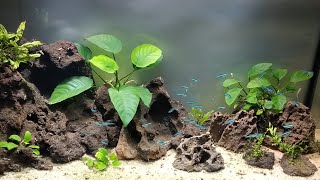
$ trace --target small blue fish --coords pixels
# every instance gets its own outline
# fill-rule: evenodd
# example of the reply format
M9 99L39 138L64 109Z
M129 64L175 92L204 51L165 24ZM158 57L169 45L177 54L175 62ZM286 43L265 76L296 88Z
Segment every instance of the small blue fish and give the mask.
M196 105L198 106L194 106L191 108L201 109L204 107L200 105Z
M261 80L259 79L263 79L262 78L266 73L267 72L263 72L259 77L258 79Z
M225 73L221 74L219 74L215 77L219 78L223 78L227 76L227 74Z
M165 145L168 144L168 141L159 141L160 146L161 145Z
M107 126L114 125L114 123L110 122L99 122L101 123L96 123L97 126Z
M273 89L270 88L265 86L262 86L262 88L269 92L273 93L274 92Z
M314 72L306 71L303 73L307 75L312 75L313 73Z
M221 106L217 108L218 110L225 109L227 107Z
M230 98L232 98L230 94L226 93L225 92L224 96Z
M183 133L179 131L178 132L173 135L175 136L182 135Z
M288 135L293 131L288 131L283 133L279 136L282 137Z
M185 103L190 104L196 104L196 102L192 101L188 101Z
M194 82L198 82L198 79L192 78L193 83Z
M293 101L294 105L297 107L299 107L299 104L295 101Z
M185 120L184 121L184 122L189 123L197 123L193 120L189 119Z
M90 109L92 113L96 113L97 112L97 108L95 107L93 107Z
M206 129L204 126L197 124L194 125L200 129Z
M253 134L246 136L244 137L246 138L251 138L260 137L264 134L258 133L254 134Z
M146 127L154 123L151 122L150 123L146 123L142 124L142 127Z
M290 123L286 123L288 124L282 124L282 127L286 129L290 129L294 126Z
M173 111L178 110L176 108L172 107L168 112L168 113L172 113Z
M231 124L235 122L235 120L231 119L228 120L223 123L223 125L226 125Z
M188 95L181 93L179 93L175 95L180 96L186 97Z
M105 145L108 145L108 141L106 140L102 140L101 143Z
M188 89L190 87L186 86L181 86L181 88Z

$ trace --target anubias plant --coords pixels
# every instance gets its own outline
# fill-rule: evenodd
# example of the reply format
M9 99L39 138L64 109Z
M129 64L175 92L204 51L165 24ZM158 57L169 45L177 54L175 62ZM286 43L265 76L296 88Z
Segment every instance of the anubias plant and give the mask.
M162 60L162 51L156 46L149 44L143 44L134 48L131 54L131 62L133 67L132 71L123 77L119 77L119 67L117 63L115 55L121 51L122 47L121 41L112 35L100 34L86 38L87 42L103 50L110 55L97 55L92 57L92 51L87 47L81 44L76 44L79 52L86 61L93 72L96 75L103 80L104 84L111 86L108 90L110 98L125 127L130 123L136 113L140 100L141 99L144 104L149 107L152 97L152 95L146 87L129 85L131 75L135 72L147 68L152 67L157 64ZM56 87L49 100L49 104L54 104L60 102L77 95L93 87L93 81L91 78L83 76L75 76L67 79ZM101 72L109 74L113 74L114 78L109 81L102 77L103 75L98 73L97 69Z
M260 63L255 65L249 70L248 75L248 82L245 87L241 82L241 81L235 78L227 79L223 82L223 86L228 89L225 95L225 99L226 103L230 106L235 103L234 108L239 107L245 110L249 110L254 109L257 115L272 113L281 113L284 107L287 102L287 94L297 92L296 83L309 79L313 76L313 72L310 72L301 70L293 72L289 78L290 79L285 78L288 72L288 69L272 69L272 63Z
M213 112L213 109L212 111L208 111L206 114L201 108L194 108L193 106L191 113L188 114L193 117L196 121L198 124L203 125L208 119Z
M17 33L8 33L5 27L1 24L0 25L0 66L2 66L5 64L9 64L12 69L16 69L19 67L20 63L24 63L30 60L40 57L40 54L36 53L35 54L31 54L29 53L29 49L38 46L42 44L40 41L27 42L19 46L19 42L22 38L25 27L26 22L24 20L19 26L16 32Z
M38 156L39 154L40 156L39 146L30 144L31 139L32 141L32 136L30 132L28 131L26 131L23 139L21 139L18 135L14 134L9 136L9 142L5 141L0 142L0 146L1 148L5 148L10 151L10 150L22 148L31 148L33 153L34 154Z
M110 154L109 151L104 148L99 148L95 155L96 160L88 157L84 157L83 160L89 168L95 168L100 171L102 171L106 169L110 164L115 167L120 166L121 164L121 163L118 159L117 155L113 153Z

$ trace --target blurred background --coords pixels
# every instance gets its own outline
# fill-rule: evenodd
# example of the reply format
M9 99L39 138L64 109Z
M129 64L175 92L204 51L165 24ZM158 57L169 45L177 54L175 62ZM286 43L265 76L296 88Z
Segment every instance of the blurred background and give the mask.
M85 37L100 33L106 33L114 35L123 42L123 51L118 55L122 72L131 69L130 54L135 46L144 43L151 43L160 47L164 54L164 61L156 68L135 74L134 78L143 84L158 76L163 77L170 94L183 103L193 100L204 106L206 110L215 109L225 105L223 98L224 90L222 86L223 78L216 78L220 73L233 74L244 81L248 70L252 65L262 62L272 62L275 67L287 68L292 71L303 69L311 72L320 31L320 0L314 0L209 0L120 0L54 0L2 0L0 10L0 23L7 27L8 31L15 31L21 20L27 20L26 37L30 39L38 39L45 43L50 43L62 39L73 41L78 41ZM320 128L320 84L319 82L313 99L312 113ZM301 83L302 90L298 99L302 101L311 95L307 92L308 83ZM175 95L179 93L187 93L189 97L182 97ZM181 86L190 86L189 91L185 92Z

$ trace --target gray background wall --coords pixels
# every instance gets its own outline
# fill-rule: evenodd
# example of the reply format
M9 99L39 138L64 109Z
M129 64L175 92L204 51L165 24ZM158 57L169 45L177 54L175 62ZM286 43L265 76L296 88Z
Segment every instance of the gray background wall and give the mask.
M66 1L58 0L53 1L47 0L3 0L0 10L0 22L14 31L20 19L28 21L26 35L30 38L36 38L48 43L61 39L75 41L90 35L105 32L115 35L122 40L125 48L119 56L121 67L130 68L129 53L137 45L143 43L152 43L158 45L164 52L165 57L163 62L158 68L135 75L141 82L146 82L154 77L161 76L165 79L167 87L172 95L182 92L181 85L190 85L192 77L200 80L197 84L193 84L192 97L208 109L215 109L219 106L225 106L223 99L222 79L215 78L218 73L232 73L242 79L245 77L247 69L252 65L259 62L271 62L278 67L288 68L289 70L302 69L310 70L320 27L320 1L316 0L214 0L113 0L70 0ZM312 115L320 121L320 88L318 88ZM300 100L304 99L304 91L302 91ZM176 97L185 103L184 98ZM191 100L188 96L187 100Z

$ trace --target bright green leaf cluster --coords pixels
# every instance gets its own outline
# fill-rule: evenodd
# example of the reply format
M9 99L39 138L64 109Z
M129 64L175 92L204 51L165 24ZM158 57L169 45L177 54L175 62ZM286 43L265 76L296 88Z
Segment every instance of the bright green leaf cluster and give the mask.
M234 108L239 106L245 110L249 110L254 109L257 115L262 115L268 112L277 113L281 113L284 107L287 102L286 94L296 92L296 83L310 79L313 75L313 72L303 71L297 71L291 74L288 81L284 79L289 72L285 69L272 69L272 63L260 63L251 67L248 73L248 78L249 80L246 86L243 86L240 81L234 78L226 79L223 83L223 87L228 89L225 95L225 99L226 103L230 106L235 103Z
M28 42L24 44L20 45L19 44L20 39L22 38L25 27L26 22L24 20L19 26L15 34L13 33L8 33L4 26L0 23L0 66L1 66L8 63L12 69L16 69L19 67L20 63L24 63L30 60L40 57L40 54L37 53L33 54L29 54L29 49L43 44L39 41Z
M257 137L257 138L256 142L249 151L246 155L245 158L249 160L256 160L260 158L266 153L265 150L262 149L262 144L265 138L265 134L261 135L263 136Z
M117 155L113 153L110 154L109 151L104 148L99 148L95 155L95 158L97 159L87 158L89 157L84 157L83 160L89 168L94 168L100 171L104 171L110 164L115 167L117 167L121 165L121 163L118 159Z
M32 136L30 132L26 130L23 140L17 135L14 134L10 136L9 137L10 142L4 141L0 142L0 146L1 148L5 148L10 151L11 150L21 147L26 148L31 148L33 153L34 154L38 156L40 155L39 146L33 145L30 144L31 139L32 141Z
M89 44L108 52L104 54L112 53L110 57L106 55L93 55L92 51L84 45L80 44L76 44L79 53L86 61L91 69L93 74L98 76L105 84L108 84L112 87L108 90L110 98L122 121L125 128L130 123L136 113L140 100L148 107L151 103L152 95L147 88L139 86L132 86L128 85L131 76L134 72L144 68L152 67L161 62L163 56L161 50L156 46L149 44L143 44L134 48L131 54L131 62L134 69L129 73L123 77L120 78L118 73L119 69L115 55L121 51L122 47L121 41L112 35L104 34L100 34L89 37L85 39ZM86 77L71 77L60 84L56 87L49 100L49 104L54 104L75 96L85 91L93 86L93 79ZM109 81L106 80L103 75L94 70L97 69L104 73L114 75L113 79Z
M192 108L191 114L190 112L189 115L193 117L196 120L197 124L202 125L205 123L214 111L212 110L213 111L209 111L206 113L201 109L196 108Z

